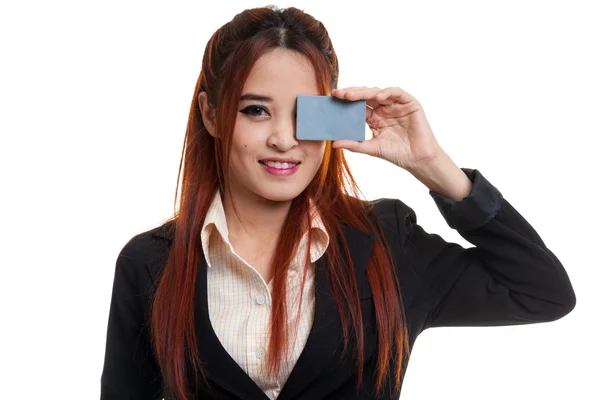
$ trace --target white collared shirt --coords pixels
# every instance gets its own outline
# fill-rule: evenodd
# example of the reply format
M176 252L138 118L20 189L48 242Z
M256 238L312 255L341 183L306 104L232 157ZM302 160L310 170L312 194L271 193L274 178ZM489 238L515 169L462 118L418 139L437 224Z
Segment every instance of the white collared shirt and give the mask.
M287 291L289 346L289 359L283 362L279 375L272 380L262 371L266 364L266 358L272 302L272 282L267 283L257 271L236 253L229 240L229 235L220 191L217 190L203 224L201 235L202 246L207 263L208 304L210 321L217 336L225 349L237 363L271 400L276 398L287 380L305 345L312 326L314 315L314 264L325 252L329 243L329 237L316 211L310 225L315 231L310 251L310 262L302 295L301 313L296 320L301 288L302 274L306 251L307 233L303 236L297 252L288 269Z

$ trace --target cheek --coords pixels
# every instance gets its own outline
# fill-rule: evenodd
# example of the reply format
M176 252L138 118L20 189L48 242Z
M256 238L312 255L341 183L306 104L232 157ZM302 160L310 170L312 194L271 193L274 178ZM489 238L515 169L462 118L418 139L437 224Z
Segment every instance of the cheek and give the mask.
M245 122L245 121L238 119L235 126L231 141L232 151L236 152L240 156L255 156L264 145L264 138L263 129L254 125Z
M323 157L326 149L326 142L322 141L324 142L318 142L314 144L314 152L319 161L322 160Z
M325 142L314 142L306 145L305 151L309 156L310 164L317 167L322 163L323 157L325 152L326 144Z

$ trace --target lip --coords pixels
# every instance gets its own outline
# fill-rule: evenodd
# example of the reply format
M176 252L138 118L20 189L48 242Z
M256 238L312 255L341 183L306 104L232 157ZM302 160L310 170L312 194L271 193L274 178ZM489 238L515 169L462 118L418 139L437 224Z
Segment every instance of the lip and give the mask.
M298 164L300 161L296 159L290 158L265 158L258 161L265 162L270 161L284 163L291 163Z
M260 160L259 164L264 168L266 172L272 175L283 177L293 175L299 168L300 162L296 161L292 159L286 159L289 161L278 161L282 159L267 159L263 160ZM298 163L292 167L288 168L277 168L266 165L263 161L273 161L293 163Z

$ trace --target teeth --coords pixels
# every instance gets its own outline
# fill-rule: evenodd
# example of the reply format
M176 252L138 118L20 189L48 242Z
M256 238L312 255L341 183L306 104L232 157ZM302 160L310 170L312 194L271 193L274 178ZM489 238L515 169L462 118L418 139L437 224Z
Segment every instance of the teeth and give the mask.
M286 169L294 167L297 164L295 163L283 163L271 161L264 161L264 163L268 166L280 169Z

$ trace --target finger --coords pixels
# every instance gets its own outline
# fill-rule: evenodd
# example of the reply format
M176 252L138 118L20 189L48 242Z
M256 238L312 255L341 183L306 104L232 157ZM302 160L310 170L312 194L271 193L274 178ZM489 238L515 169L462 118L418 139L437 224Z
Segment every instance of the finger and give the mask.
M396 102L403 104L406 104L414 101L418 103L418 100L407 92L398 87L390 87L383 90L375 96L375 100L377 100L380 104L387 105Z
M351 90L364 89L368 87L366 86L351 86L353 87L338 88L333 90L340 91L346 91Z
M368 105L366 107L366 119L369 120L372 118L374 111L374 109Z
M349 140L336 140L332 142L332 147L335 148L339 148L346 149L354 151L356 148L360 147L360 142Z
M350 87L345 89L336 90L336 97L337 97L351 101L366 100L367 105L373 108L377 108L380 104L375 97L378 93L382 91L379 87Z
M366 140L361 142L349 140L336 140L332 142L332 147L335 148L347 149L353 152L371 155L375 154L376 145L370 140Z
M378 93L382 91L382 89L375 87L366 87L351 87L342 89L335 91L345 98L349 100L356 100L361 99L372 98Z
M353 87L338 88L332 89L332 92L341 93L346 92L350 90L354 90L366 88L366 86L351 86Z
M333 89L331 92L332 96L334 96L340 98L344 98L345 95L349 92L355 91L355 90L367 88L364 86L360 87L356 86L352 87L348 87L339 89Z

